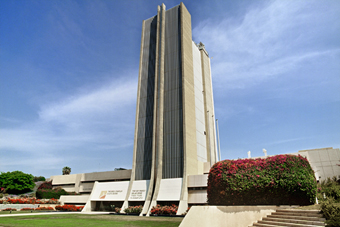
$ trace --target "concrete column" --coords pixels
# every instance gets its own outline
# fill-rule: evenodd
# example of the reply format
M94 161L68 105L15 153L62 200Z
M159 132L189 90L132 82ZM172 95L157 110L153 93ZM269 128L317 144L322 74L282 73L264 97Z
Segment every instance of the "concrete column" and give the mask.
M198 171L197 150L196 136L195 101L194 76L193 69L192 35L191 20L191 16L183 3L180 3L180 14L181 36L181 56L182 64L183 108L183 145L184 155L183 178L181 194L180 201L177 214L182 214L187 210L188 204L187 175L196 175Z

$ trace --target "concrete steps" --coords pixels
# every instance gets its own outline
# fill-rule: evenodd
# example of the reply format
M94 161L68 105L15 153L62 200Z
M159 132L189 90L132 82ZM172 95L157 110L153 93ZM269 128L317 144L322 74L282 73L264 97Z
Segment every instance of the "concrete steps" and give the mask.
M302 210L284 209L280 209L266 217L262 218L262 220L258 221L251 226L275 227L287 227L285 226L294 227L316 227L325 226L325 220L320 213L320 211L316 210Z

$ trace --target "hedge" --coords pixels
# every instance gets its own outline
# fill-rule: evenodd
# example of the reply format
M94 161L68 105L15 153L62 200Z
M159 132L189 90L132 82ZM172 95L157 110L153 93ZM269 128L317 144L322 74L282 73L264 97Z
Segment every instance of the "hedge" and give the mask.
M209 172L207 193L208 199L208 204L213 205L305 205L314 204L316 196L317 185L314 173L307 159L301 156L287 155L278 155L262 159L248 159L226 160L216 163Z
M326 219L327 226L334 227L340 227L340 203L336 203L334 199L331 197L325 200L326 201L321 202L321 210L323 214L323 215Z
M57 189L38 189L36 192L36 197L39 199L59 199L61 195L67 195L70 193L67 193L64 189L60 188L55 188Z

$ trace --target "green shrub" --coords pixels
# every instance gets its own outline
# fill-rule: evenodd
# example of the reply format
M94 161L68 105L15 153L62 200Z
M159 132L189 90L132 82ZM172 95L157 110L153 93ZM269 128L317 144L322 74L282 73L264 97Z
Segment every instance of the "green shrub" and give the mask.
M327 226L329 226L340 227L340 203L335 203L335 200L331 197L330 197L325 200L326 201L321 202L321 210L323 214L323 215L326 219Z
M313 171L307 159L301 156L287 155L278 155L262 159L250 159L226 160L216 163L209 172L207 194L208 192L208 203L212 205L288 205L292 204L297 205L307 205L315 203L317 185Z
M41 176L35 176L34 178L34 182L42 181L46 181L45 177Z
M10 172L4 173L6 172L1 172L0 177L0 188L4 188L4 189L7 193L16 194L20 194L25 193L30 191L34 188L35 184L33 180L33 175L24 173L20 171L12 171L14 172Z
M326 198L331 197L337 202L340 202L340 177L338 180L337 177L333 177L332 179L328 178L320 183L318 185L318 192L317 196L319 201L323 201L325 199L324 196L324 194Z
M36 193L36 197L39 199L59 199L61 195L68 195L68 194L64 189L60 188L55 188L57 189L38 189Z

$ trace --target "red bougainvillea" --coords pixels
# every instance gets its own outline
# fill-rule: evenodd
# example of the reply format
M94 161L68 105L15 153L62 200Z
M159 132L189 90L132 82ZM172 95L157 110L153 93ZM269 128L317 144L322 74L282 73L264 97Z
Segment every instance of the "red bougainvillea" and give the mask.
M67 205L59 205L55 207L56 210L65 211L80 211L85 207L83 206Z
M6 208L1 211L17 211L17 209L13 208Z
M154 207L153 206L150 212L155 215L155 214L160 215L176 215L178 208L178 206L177 206L173 204L174 205L168 206L164 206L158 205Z
M48 210L46 211L50 210L54 210L54 208L52 207L37 207L39 208L35 208L35 210L40 210L45 211Z
M30 211L35 209L33 208L22 208L19 210L24 211Z
M291 204L304 205L314 203L316 194L316 182L314 173L307 159L301 156L287 155L279 155L261 159L250 159L226 160L216 163L209 172L207 194L208 192L208 203L212 205L276 205Z

